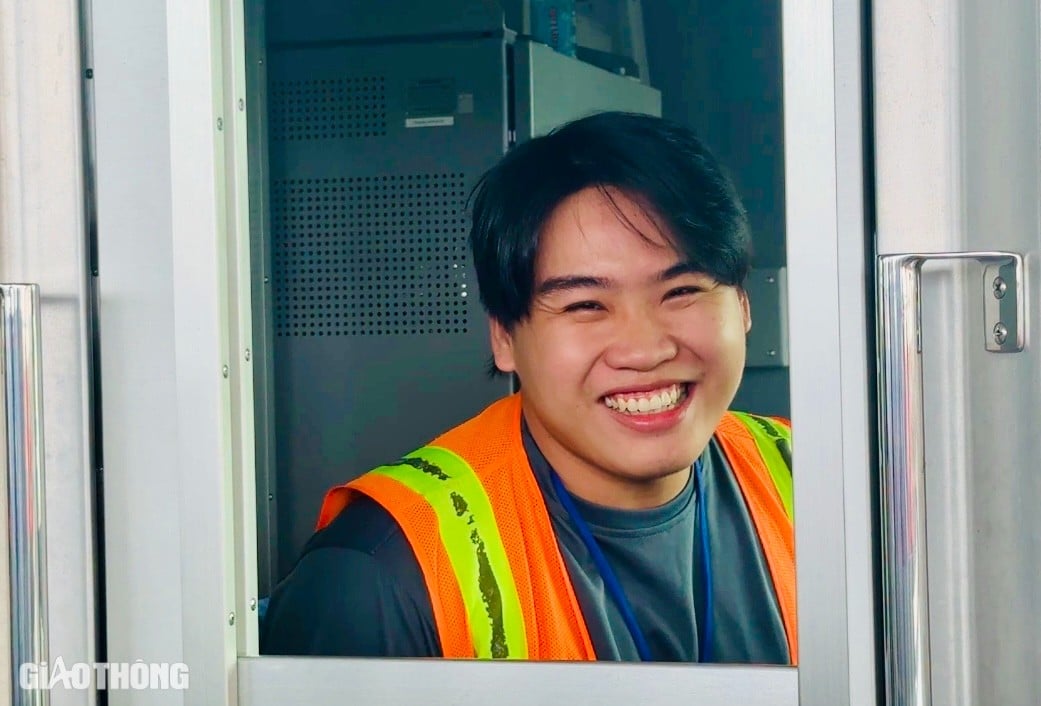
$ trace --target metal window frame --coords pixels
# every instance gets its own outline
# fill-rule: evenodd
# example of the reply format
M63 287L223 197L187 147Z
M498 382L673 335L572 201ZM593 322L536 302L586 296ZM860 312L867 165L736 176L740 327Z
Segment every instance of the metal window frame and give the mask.
M865 196L869 155L865 149L866 112L863 77L870 60L865 48L865 4L859 0L783 4L786 220L789 294L792 415L797 447L795 488L797 569L800 639L800 691L802 704L876 704L878 690L875 558L874 470L873 355L871 283Z
M861 3L838 0L785 4L783 12L787 211L793 419L799 440L799 479L796 488L801 661L800 669L655 665L511 665L391 660L295 660L256 656L253 578L240 575L255 569L256 538L243 514L249 512L253 470L242 445L251 438L249 401L242 391L250 378L240 354L250 327L248 282L238 280L249 235L238 194L245 193L246 146L236 137L246 124L230 117L241 94L242 0L168 0L169 112L173 196L175 321L178 398L183 649L191 670L190 703L281 703L273 695L290 693L296 702L320 702L326 698L397 701L421 687L423 701L433 704L508 698L566 697L606 703L665 703L700 696L702 703L825 704L875 704L876 689L871 468L872 455L868 349L868 287L865 259Z

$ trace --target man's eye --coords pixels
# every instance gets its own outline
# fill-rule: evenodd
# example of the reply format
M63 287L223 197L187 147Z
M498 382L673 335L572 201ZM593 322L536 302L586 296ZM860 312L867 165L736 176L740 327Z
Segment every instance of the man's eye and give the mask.
M687 286L683 287L679 287L671 290L666 294L666 298L671 298L695 295L705 290L703 288L695 286Z
M567 305L564 309L565 312L592 311L602 310L603 308L600 303L593 301L582 301Z

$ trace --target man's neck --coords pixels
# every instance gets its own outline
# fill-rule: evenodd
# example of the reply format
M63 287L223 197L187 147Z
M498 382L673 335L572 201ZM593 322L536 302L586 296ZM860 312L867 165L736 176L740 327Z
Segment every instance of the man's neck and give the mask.
M650 478L635 478L615 473L611 473L559 448L552 438L543 438L549 433L535 425L531 425L525 417L521 423L551 471L556 472L570 494L586 502L610 508L625 510L639 510L655 508L664 505L679 495L687 485L691 472L691 465Z

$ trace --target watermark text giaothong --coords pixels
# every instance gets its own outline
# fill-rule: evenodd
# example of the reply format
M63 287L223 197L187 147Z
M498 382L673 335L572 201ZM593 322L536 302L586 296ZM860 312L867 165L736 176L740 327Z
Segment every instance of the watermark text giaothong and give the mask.
M189 688L189 669L185 663L147 663L143 661L94 663L78 662L67 665L60 656L52 662L26 663L21 664L18 671L19 685L23 690L48 690L61 688L71 690L164 690L169 689L184 690Z

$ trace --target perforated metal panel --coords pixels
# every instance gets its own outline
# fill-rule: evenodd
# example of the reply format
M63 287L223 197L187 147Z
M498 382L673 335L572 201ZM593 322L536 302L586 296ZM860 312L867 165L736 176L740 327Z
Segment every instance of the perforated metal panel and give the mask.
M271 139L275 141L385 137L387 133L386 79L381 76L346 76L319 79L271 81L269 90Z
M274 320L276 336L303 336L468 334L471 303L466 213L467 179L463 172L448 172L311 179L273 180L271 192L274 281Z
M506 145L505 45L502 36L400 41L283 46L268 51L269 181L270 224L265 245L271 264L268 287L273 335L273 383L279 576L288 572L314 527L316 513L327 489L422 445L509 391L508 379L491 380L483 373L490 355L487 320L481 308L468 243L469 217L465 204L478 177L501 157Z

